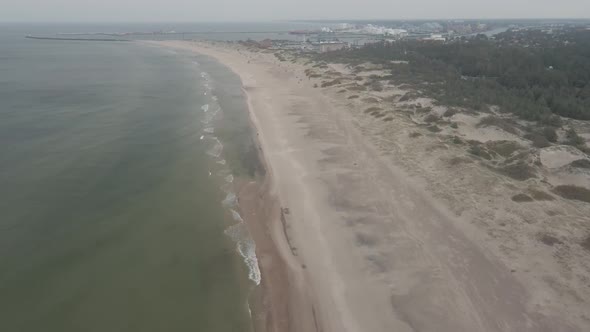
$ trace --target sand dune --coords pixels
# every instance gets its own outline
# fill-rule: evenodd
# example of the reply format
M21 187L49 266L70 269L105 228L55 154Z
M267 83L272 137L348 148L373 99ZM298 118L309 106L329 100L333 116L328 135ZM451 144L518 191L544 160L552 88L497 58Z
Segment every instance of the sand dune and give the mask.
M266 223L254 225L258 245L264 293L259 305L260 325L271 331L421 331L581 331L590 329L588 317L549 312L532 300L534 290L525 277L516 275L514 266L488 246L468 213L460 214L429 189L429 182L415 172L408 171L403 152L407 147L404 142L378 140L368 135L363 122L344 108L344 98L333 92L313 87L312 81L304 75L304 65L278 61L271 53L253 52L234 46L189 42L158 42L163 46L190 50L213 57L230 68L241 77L269 175L263 184L246 184L241 194L245 218L255 215L266 217ZM548 295L545 300L569 306L564 298ZM380 144L386 144L401 153L386 153ZM584 297L576 309L583 311L589 307Z

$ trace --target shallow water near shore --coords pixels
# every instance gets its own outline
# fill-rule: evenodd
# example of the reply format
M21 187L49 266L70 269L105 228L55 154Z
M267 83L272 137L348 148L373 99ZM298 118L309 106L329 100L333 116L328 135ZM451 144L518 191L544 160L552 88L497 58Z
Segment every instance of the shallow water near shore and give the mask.
M251 289L260 279L253 244L240 221L233 186L233 178L252 176L258 166L240 82L233 73L210 59L136 43L85 43L25 40L20 32L8 29L0 35L3 51L0 63L0 183L0 331L250 331L251 323L247 301Z

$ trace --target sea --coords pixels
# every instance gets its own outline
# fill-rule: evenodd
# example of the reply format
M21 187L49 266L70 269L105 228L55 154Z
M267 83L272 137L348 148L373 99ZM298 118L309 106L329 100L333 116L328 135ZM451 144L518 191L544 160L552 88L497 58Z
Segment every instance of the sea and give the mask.
M15 332L146 331L251 331L253 327L248 298L261 280L254 246L239 214L233 181L237 178L251 177L260 170L241 83L236 75L210 58L136 42L92 42L25 39L26 35L59 36L72 33L151 31L201 31L199 38L231 40L265 38L294 26L282 24L184 25L16 24L2 23L0 27L0 331ZM143 36L138 39L180 39L175 36ZM251 36L233 31L253 31Z

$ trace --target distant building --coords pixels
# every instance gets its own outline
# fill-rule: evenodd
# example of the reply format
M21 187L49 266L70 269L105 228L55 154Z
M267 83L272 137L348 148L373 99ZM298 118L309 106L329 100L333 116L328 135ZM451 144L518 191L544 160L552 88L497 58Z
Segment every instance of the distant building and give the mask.
M321 42L319 45L319 52L322 53L340 50L345 48L349 45L348 44L343 42Z
M425 41L440 42L445 42L446 40L446 39L443 35L439 34L433 34L429 37L421 39Z

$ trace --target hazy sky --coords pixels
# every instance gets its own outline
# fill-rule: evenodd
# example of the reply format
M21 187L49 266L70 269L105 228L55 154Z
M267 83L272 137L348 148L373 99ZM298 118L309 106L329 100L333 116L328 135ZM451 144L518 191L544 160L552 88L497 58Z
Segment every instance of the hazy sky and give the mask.
M404 0L238 0L55 0L0 0L0 21L88 21L99 22L122 21L240 21L296 19L399 19L435 18L590 18L590 0Z

